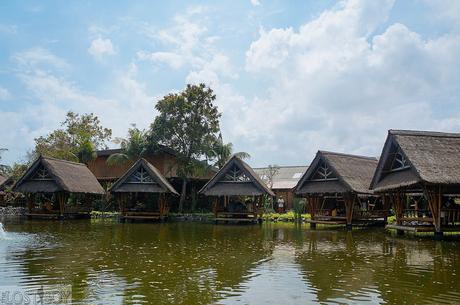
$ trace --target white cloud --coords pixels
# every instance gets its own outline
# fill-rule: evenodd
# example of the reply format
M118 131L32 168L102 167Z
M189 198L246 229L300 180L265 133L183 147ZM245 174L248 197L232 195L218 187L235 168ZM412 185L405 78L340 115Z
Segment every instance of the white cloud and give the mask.
M44 66L56 68L61 69L66 69L70 67L70 66L66 61L50 52L50 51L44 48L40 47L36 47L14 54L11 58L23 69L30 69L35 68L38 66Z
M250 0L251 4L254 6L260 6L261 4L259 0Z
M116 53L113 45L110 39L97 38L93 40L92 41L90 47L88 48L88 52L93 56L99 59L107 55L112 55Z
M149 37L155 37L158 42L164 46L165 50L151 52L143 50L136 53L139 60L147 60L157 63L163 63L176 70L188 67L189 71L185 79L187 83L196 83L203 82L214 87L219 84L222 77L237 78L238 76L228 56L216 48L215 44L220 38L214 35L209 35L206 25L200 20L207 19L202 16L208 9L202 6L188 8L184 14L179 14L174 17L174 26L167 28L157 30L152 34L151 27L147 26L149 30L143 32L148 32Z
M380 35L374 35L384 25L392 9L393 1L364 1L352 0L341 2L334 9L328 10L296 30L292 28L261 30L260 37L251 44L246 54L246 69L257 78L268 79L270 84L267 93L253 99L244 99L239 106L243 110L234 116L238 119L238 128L229 129L231 139L250 149L252 154L259 162L309 162L316 150L325 149L372 155L379 155L388 128L422 129L460 131L460 119L455 115L460 109L458 102L460 77L460 36L452 33L428 39L398 23L389 25Z
M142 128L146 128L154 115L154 97L147 94L145 85L137 80L137 70L135 64L126 70L114 75L113 81L114 85L112 91L106 93L107 97L102 97L97 94L83 90L76 84L61 76L59 71L50 71L42 67L52 58L59 62L64 61L50 52L46 51L49 56L42 57L43 62L34 57L33 65L24 65L22 61L17 61L18 56L13 57L17 65L17 76L22 83L24 88L23 95L28 97L17 111L0 112L0 119L11 128L9 133L0 133L0 142L5 144L9 150L4 155L4 160L10 163L23 157L27 151L33 147L33 140L40 135L44 135L57 128L69 109L81 113L94 113L99 117L103 125L113 129L113 135L117 137L124 137L131 123L135 123Z
M7 89L0 86L0 100L6 100L10 98L11 96L10 92Z

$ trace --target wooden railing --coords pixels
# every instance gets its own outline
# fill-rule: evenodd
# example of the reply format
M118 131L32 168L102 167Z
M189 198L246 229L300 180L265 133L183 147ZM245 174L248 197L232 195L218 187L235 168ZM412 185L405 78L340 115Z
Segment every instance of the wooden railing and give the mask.
M389 215L387 210L356 210L356 208L353 212L353 218L356 219L360 219L379 218L383 218Z
M445 209L441 210L441 221L442 225L455 225L460 223L460 210L458 209Z

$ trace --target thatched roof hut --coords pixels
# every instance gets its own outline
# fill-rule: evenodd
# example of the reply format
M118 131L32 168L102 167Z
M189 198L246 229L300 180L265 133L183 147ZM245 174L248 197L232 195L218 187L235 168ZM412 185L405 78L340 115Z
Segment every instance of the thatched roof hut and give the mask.
M298 183L294 192L299 195L316 194L330 194L345 193L368 194L373 194L369 189L370 182L377 166L378 160L373 157L368 157L345 154L325 151L318 151L314 159L308 169Z
M389 130L379 163L371 183L371 188L376 192L391 196L395 211L398 229L408 217L409 221L433 222L436 234L442 234L441 227L441 221L455 224L460 219L455 208L451 212L449 209L441 211L446 200L443 196L460 195L460 133L447 133L424 131ZM424 219L417 211L413 216L407 217L404 213L405 194L418 194L422 194L427 201L432 217Z
M49 193L62 192L88 194L105 194L104 190L95 177L84 164L67 161L46 157L40 156L29 168L26 173L14 184L13 191L24 193Z
M139 159L127 172L114 183L109 192L118 193L171 193L176 195L180 195L177 192L164 176L150 163L144 159Z
M389 130L379 163L371 184L371 188L377 192L381 192L411 187L421 184L452 186L460 187L460 134L422 131L393 130Z
M274 197L275 195L247 163L236 156L233 156L206 184L198 193L208 196L258 196L266 194Z

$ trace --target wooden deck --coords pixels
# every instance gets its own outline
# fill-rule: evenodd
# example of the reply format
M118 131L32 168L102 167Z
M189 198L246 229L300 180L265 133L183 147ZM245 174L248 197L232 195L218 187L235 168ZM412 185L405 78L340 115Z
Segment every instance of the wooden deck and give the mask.
M90 213L85 212L79 213L66 213L61 217L59 213L47 213L32 212L28 213L25 213L25 216L29 219L46 219L50 220L67 219L74 219L91 218Z
M124 212L120 217L121 220L163 220L168 215L163 215L159 212Z
M402 231L418 233L419 232L435 232L435 227L432 225L405 225L389 224L384 228L388 229L392 229ZM460 226L445 226L447 227L442 227L442 232L460 232Z
M233 223L257 223L261 221L261 219L258 215L257 213L251 212L216 212L214 220L217 224L218 222Z

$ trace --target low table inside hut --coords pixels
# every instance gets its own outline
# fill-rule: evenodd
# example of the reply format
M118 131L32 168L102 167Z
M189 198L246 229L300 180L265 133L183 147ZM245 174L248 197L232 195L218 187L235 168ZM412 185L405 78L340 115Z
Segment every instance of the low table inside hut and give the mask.
M257 222L261 221L262 211L259 207L261 207L262 203L262 196L252 196L248 197L242 196L223 196L214 198L213 205L213 211L215 218L216 222L220 221L227 222Z

